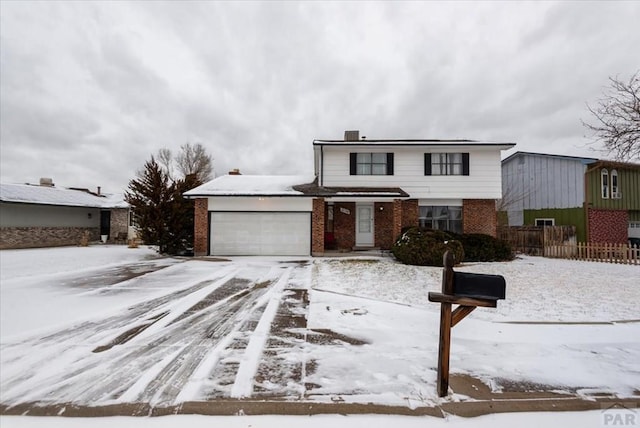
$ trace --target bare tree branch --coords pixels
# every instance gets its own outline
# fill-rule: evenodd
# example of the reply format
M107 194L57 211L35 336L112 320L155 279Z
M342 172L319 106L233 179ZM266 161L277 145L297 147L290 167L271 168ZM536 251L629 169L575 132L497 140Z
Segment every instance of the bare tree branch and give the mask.
M184 176L195 174L200 182L205 182L211 180L213 170L212 163L213 159L207 152L203 145L198 142L194 145L187 143L183 145L182 144L180 153L176 156L175 161L178 171Z
M164 171L172 182L174 177L173 170L173 156L171 150L167 148L163 148L158 151L157 157L157 161L158 165L162 167Z
M582 121L584 126L592 131L596 142L602 142L608 152L613 154L617 160L625 161L640 158L640 69L630 79L628 83L616 78L609 78L610 84L605 90L601 99L593 107L587 104L587 108L595 120L594 124Z

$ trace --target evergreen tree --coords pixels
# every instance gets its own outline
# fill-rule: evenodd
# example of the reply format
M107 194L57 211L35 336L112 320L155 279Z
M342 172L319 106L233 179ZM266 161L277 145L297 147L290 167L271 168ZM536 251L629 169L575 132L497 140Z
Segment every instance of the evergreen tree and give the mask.
M125 198L133 210L139 236L147 244L158 245L160 254L179 254L192 246L194 221L193 216L193 201L183 198L183 193L201 184L198 180L196 175L189 175L182 179L171 181L165 169L157 163L153 156L146 162L143 170L138 173L138 177L130 181Z
M166 215L167 222L168 238L166 252L170 254L177 254L192 247L194 235L194 201L183 197L185 192L194 188L201 184L196 175L191 174L182 179L177 180L170 186L171 202Z

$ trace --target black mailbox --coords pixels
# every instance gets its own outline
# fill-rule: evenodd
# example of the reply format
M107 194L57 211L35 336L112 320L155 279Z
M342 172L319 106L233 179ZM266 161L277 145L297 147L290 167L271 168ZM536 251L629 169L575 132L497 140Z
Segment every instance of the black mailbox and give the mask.
M493 300L505 299L506 283L504 277L500 275L477 274L473 273L458 272L454 272L453 287L453 291L454 295L468 297Z

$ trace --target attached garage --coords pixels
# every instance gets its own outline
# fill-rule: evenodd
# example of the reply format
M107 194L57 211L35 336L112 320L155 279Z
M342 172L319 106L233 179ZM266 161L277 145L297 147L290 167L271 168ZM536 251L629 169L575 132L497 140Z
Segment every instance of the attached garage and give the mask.
M309 255L311 250L311 216L309 212L237 212L211 211L210 216L210 247L209 251L211 255L283 255L288 256Z
M240 175L236 173L217 178L185 193L187 197L195 199L195 228L194 245L196 255L231 256L309 256L312 251L312 225L313 198L297 188L302 185L314 182L315 176L256 176Z

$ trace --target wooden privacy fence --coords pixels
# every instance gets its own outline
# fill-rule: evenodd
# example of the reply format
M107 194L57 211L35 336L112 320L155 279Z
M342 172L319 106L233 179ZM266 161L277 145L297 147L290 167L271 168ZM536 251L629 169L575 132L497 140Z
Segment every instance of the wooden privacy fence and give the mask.
M606 244L578 243L576 244L570 244L550 245L545 247L544 252L544 256L552 258L560 258L576 260L603 262L611 263L640 265L640 247L623 244Z
M512 226L499 228L498 233L499 238L509 243L514 251L530 255L540 256L544 256L546 247L555 245L576 244L576 233L575 226Z
M589 261L640 265L640 248L622 244L608 244L578 243L574 226L513 226L499 228L498 237L509 243L514 251L530 255Z

